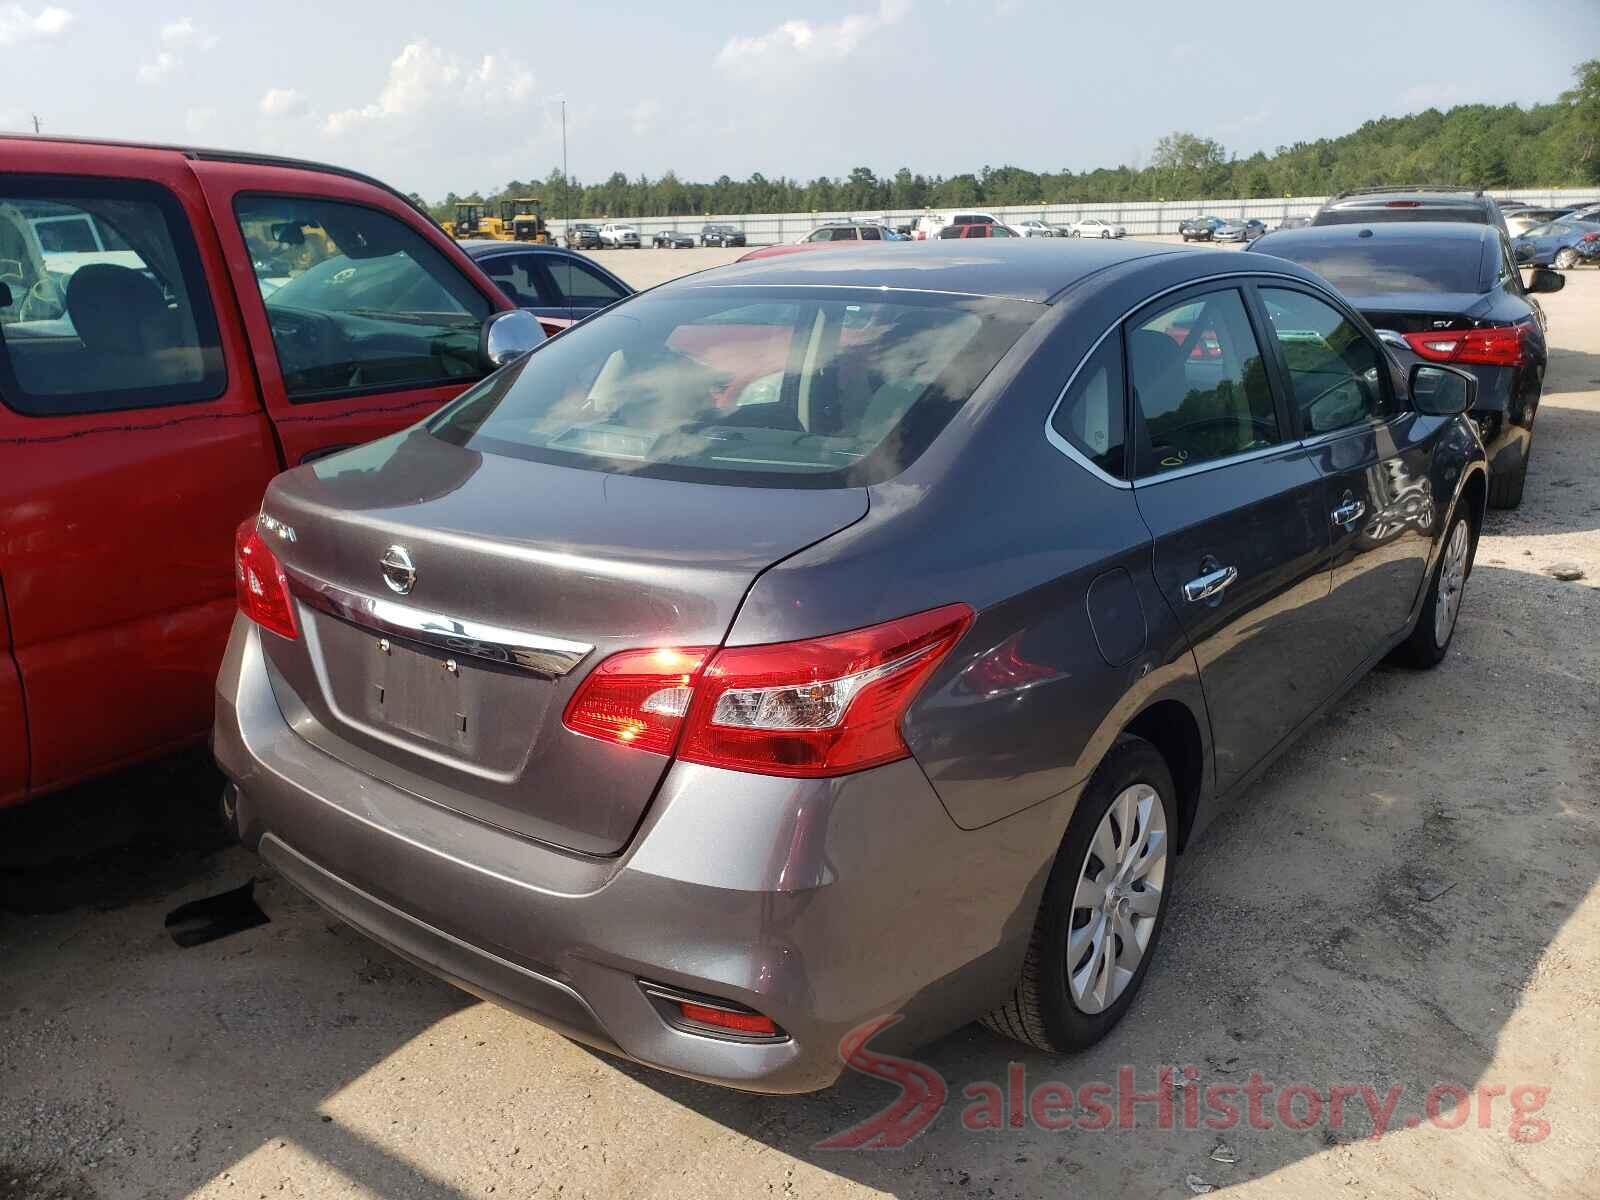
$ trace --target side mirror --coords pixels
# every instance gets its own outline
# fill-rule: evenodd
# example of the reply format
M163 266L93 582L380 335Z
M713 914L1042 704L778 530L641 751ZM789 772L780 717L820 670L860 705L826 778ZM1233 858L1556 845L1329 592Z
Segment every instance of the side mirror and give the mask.
M1513 250L1515 261L1519 264L1530 264L1536 254L1536 247L1531 241L1519 241L1514 245Z
M480 343L480 356L486 368L491 371L507 364L538 347L547 337L535 315L523 308L492 314L484 323Z
M1562 273L1542 267L1538 267L1533 270L1531 277L1525 285L1525 290L1530 293L1552 293L1562 290L1566 284L1566 277Z
M1476 402L1478 385L1477 379L1468 371L1448 366L1420 363L1411 368L1409 375L1409 390L1414 408L1423 415L1442 416L1453 416L1469 411Z

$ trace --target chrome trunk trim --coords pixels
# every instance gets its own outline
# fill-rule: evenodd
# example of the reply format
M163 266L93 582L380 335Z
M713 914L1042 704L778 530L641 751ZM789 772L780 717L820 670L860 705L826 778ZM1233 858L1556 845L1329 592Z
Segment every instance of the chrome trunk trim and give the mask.
M467 621L339 587L294 568L284 567L291 594L311 608L369 629L458 654L512 666L542 676L554 678L567 674L593 651L594 646L526 631Z

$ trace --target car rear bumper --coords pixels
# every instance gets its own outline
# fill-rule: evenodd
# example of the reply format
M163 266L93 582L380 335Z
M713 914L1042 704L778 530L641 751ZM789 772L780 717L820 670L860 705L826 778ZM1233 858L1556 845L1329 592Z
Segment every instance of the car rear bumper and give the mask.
M585 1042L679 1074L757 1091L798 1092L827 1087L840 1074L839 1039L866 1020L897 1013L905 1019L875 1042L893 1050L936 1036L998 1005L1016 980L1043 880L1076 790L977 832L958 829L916 763L908 760L834 780L789 780L680 764L671 768L628 851L614 859L573 854L479 823L360 772L300 738L281 716L256 626L237 619L218 681L213 747L219 763L238 789L237 822L241 840L324 907L408 959L470 991ZM644 989L645 982L733 1002L770 1016L787 1036L774 1042L733 1041L678 1028Z

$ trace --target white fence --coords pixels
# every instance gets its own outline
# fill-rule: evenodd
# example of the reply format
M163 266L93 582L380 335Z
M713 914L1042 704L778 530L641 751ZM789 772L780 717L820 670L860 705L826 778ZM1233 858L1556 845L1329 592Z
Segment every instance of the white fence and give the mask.
M1261 219L1271 227L1287 216L1311 216L1327 197L1316 196L1266 199L1210 199L1179 201L984 207L1005 222L1036 219L1061 226L1090 216L1124 226L1130 235L1176 234L1179 221L1201 214ZM750 244L793 242L820 224L853 219L903 226L935 209L771 214L729 214L629 219L646 241L656 232L679 231L696 233L707 223L731 224L744 231ZM1545 207L1600 202L1600 189L1513 189L1488 193L1500 199L1513 198ZM553 219L549 224L556 235L564 234L565 222ZM601 224L601 219L585 218L586 223Z

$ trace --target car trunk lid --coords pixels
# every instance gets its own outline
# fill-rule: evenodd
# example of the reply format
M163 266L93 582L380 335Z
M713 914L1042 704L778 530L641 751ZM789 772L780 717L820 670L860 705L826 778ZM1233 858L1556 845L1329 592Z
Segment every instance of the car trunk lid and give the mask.
M867 512L866 489L770 489L687 483L541 464L467 450L416 429L287 473L272 484L263 507L296 602L297 640L262 634L279 704L298 735L363 771L455 811L550 843L590 854L612 854L624 846L648 804L669 759L575 734L562 724L563 709L586 673L611 653L626 648L720 644L751 582L766 567L854 522Z
M1479 317L1489 308L1490 298L1481 293L1423 292L1408 291L1380 295L1351 297L1351 302L1374 327L1404 333L1470 328L1479 323Z

